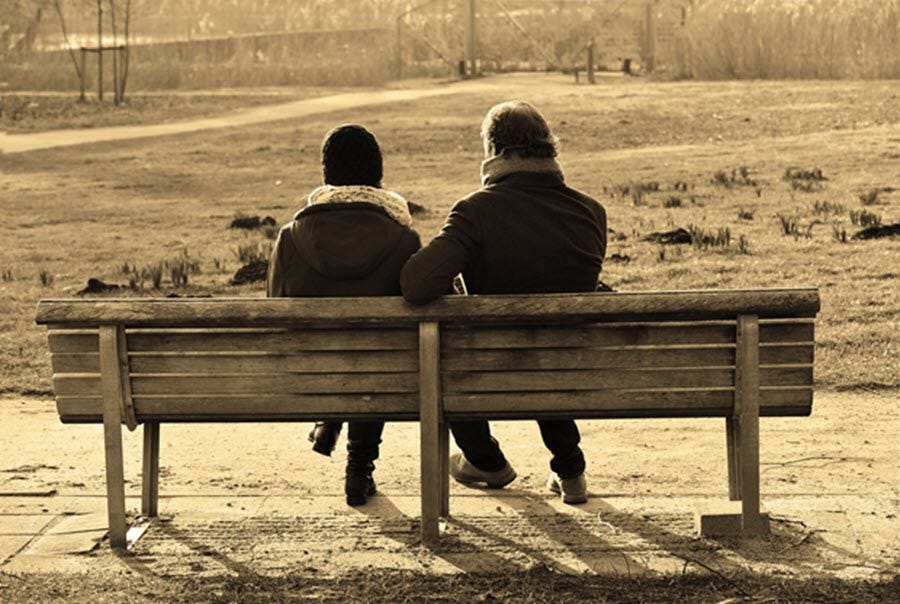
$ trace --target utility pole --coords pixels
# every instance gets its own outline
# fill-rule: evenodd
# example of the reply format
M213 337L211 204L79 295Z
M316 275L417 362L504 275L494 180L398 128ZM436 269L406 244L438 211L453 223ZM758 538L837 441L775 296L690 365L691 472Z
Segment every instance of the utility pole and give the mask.
M466 53L466 59L469 66L469 75L473 77L477 75L478 71L477 62L477 11L476 0L469 0L468 5L468 31Z

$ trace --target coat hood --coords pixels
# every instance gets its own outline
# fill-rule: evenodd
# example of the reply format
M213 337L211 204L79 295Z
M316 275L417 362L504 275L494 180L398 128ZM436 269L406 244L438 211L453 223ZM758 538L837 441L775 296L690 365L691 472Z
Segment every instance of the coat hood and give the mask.
M298 212L291 227L291 235L295 248L313 270L328 278L342 280L359 279L373 273L397 247L404 229L398 222L390 217L384 209L374 204L362 202L312 205Z

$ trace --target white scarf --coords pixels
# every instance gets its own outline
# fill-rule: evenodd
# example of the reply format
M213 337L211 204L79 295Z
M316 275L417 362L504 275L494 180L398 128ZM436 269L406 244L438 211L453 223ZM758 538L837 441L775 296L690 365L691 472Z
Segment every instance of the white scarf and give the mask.
M337 203L367 203L381 207L394 220L403 226L410 227L412 220L406 199L397 193L374 187L359 185L338 186L324 185L311 192L308 198L308 206Z
M561 178L563 177L562 168L555 158L542 158L530 157L524 158L514 153L504 153L491 157L482 162L481 171L482 185L486 186L495 182L500 178L509 174L519 172L546 173L558 174Z

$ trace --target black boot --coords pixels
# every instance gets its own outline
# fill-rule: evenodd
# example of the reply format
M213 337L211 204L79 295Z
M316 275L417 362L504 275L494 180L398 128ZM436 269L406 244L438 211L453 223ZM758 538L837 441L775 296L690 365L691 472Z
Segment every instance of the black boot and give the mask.
M345 491L347 504L350 506L359 506L365 504L368 496L374 495L376 491L375 483L372 477L372 473L374 469L374 464L370 463L358 468L354 464L348 463L345 479Z
M326 456L330 456L336 445L343 424L339 422L316 422L315 426L308 435L308 440L313 443L312 450Z

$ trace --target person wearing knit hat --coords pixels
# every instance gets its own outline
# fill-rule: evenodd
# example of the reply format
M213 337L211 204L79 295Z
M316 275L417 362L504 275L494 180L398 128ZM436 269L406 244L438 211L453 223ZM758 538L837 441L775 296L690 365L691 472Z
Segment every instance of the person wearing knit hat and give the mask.
M346 124L334 128L325 135L321 151L323 184L307 195L304 204L291 221L280 230L270 259L267 281L267 296L272 297L336 296L375 296L400 294L400 272L407 259L421 247L420 238L412 228L408 202L400 195L382 188L383 162L381 151L375 136L360 124ZM348 427L347 462L345 476L345 490L348 506L362 505L377 490L372 476L384 425L384 421L350 421ZM334 422L318 422L310 435L314 451L330 456L342 424Z
M454 204L440 234L406 263L401 276L403 295L412 304L426 304L447 292L455 276L461 272L470 294L491 294L585 292L596 290L606 248L606 212L599 202L566 185L557 157L558 144L546 120L534 106L523 101L511 101L491 107L481 127L485 158L481 166L482 187ZM451 422L450 427L461 452L450 457L450 473L458 482L501 488L517 477L492 435L487 421ZM579 446L580 436L575 422L568 419L538 421L542 438L552 455L547 486L567 503L587 502L584 456Z

